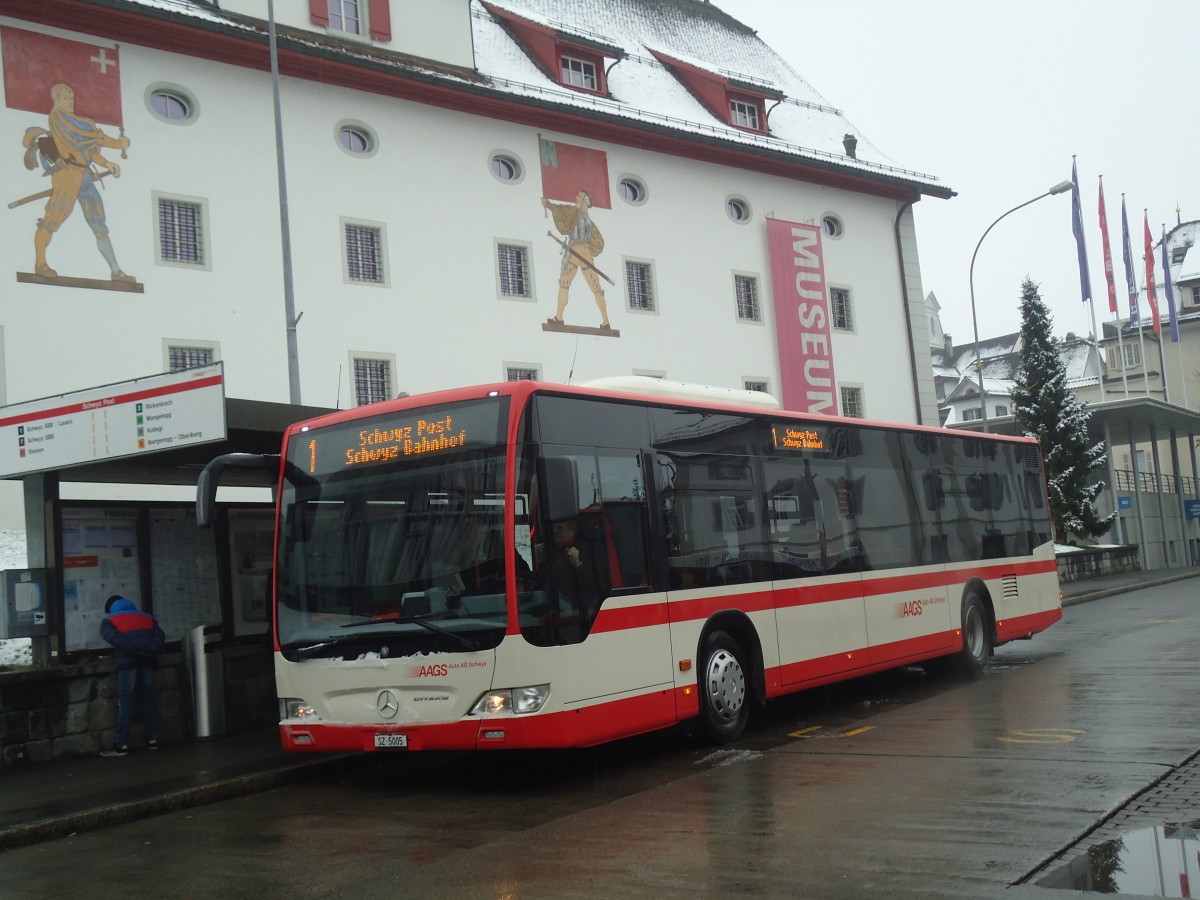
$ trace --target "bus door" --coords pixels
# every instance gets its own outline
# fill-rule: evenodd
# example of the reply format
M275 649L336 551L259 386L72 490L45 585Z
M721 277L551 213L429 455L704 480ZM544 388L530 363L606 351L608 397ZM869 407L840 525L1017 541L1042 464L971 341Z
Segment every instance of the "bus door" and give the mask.
M868 638L862 590L862 573L865 563L857 532L857 513L862 491L837 447L844 430L818 426L804 429L808 445L800 450L777 433L788 425L775 424L775 453L765 461L769 533L774 573L773 584L779 634L780 682L785 686L820 680L867 665Z
M533 448L526 453L528 491L532 499L528 567L529 590L517 594L521 630L527 641L558 656L552 691L566 707L639 698L637 715L661 723L675 720L670 641L663 594L654 592L650 584L648 512L642 456L637 450L553 445L544 445L539 456Z
M889 664L954 650L946 582L944 544L939 538L939 512L944 506L948 489L940 454L946 453L942 437L876 429L858 429L856 452L849 461L854 489L852 500L856 538L862 548L864 602L873 664Z

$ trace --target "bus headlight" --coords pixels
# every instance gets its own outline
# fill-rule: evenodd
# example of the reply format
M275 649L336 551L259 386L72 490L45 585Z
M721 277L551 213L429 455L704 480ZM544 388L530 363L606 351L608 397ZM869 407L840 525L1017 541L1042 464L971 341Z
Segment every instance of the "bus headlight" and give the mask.
M299 719L316 719L315 708L302 699L294 698L279 698L279 714L281 721Z
M549 696L550 684L544 684L518 688L490 691L482 695L470 711L470 715L480 715L497 716L535 713L542 708Z

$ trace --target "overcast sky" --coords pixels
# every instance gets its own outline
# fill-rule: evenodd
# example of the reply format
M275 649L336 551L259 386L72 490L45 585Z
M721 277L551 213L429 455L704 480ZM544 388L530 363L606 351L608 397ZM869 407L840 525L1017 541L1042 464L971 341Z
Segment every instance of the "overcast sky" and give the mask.
M1193 45L1200 32L1200 0L1005 0L712 0L719 7L751 27L859 130L899 165L935 176L959 195L949 200L923 198L914 208L925 292L934 291L941 305L943 326L959 344L972 341L969 265L979 239L998 216L1071 176L1072 155L1076 155L1097 324L1110 320L1098 218L1098 178L1102 174L1118 301L1123 317L1129 314L1121 250L1120 203L1124 191L1139 286L1144 280L1144 208L1156 241L1165 223L1200 219L1200 74ZM1055 335L1092 333L1092 316L1081 298L1069 193L1042 199L1000 221L979 247L973 283L981 339L1020 330L1019 289L1026 274L1038 282L1053 316ZM1166 314L1161 267L1156 270L1160 309Z

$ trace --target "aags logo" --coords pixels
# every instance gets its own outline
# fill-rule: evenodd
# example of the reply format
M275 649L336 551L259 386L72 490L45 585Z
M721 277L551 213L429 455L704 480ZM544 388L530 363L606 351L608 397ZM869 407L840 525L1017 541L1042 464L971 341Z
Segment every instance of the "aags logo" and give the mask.
M407 672L408 677L413 678L436 677L445 677L448 673L448 668L446 664L432 664L428 665L410 666Z
M902 603L901 617L920 616L923 612L923 607L921 599Z

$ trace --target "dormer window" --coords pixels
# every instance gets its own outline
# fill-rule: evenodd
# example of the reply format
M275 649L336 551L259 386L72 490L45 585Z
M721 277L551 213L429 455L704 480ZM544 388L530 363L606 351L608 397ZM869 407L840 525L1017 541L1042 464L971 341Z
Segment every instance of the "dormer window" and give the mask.
M761 134L768 134L767 101L778 102L784 100L784 94L770 82L711 67L694 60L685 61L652 49L651 53L698 99L706 106L715 117L732 127Z
M385 42L391 40L391 33L389 0L309 0L310 18L313 24L339 35L350 35Z
M758 103L740 99L731 98L729 103L730 113L730 124L742 128L758 131L762 130L760 124L760 112Z
M534 20L500 4L484 0L485 7L547 77L564 87L577 91L607 95L606 60L619 60L625 57L625 51L603 36L547 19Z
M563 54L561 58L561 80L564 85L577 87L591 91L597 91L597 66L592 62Z

